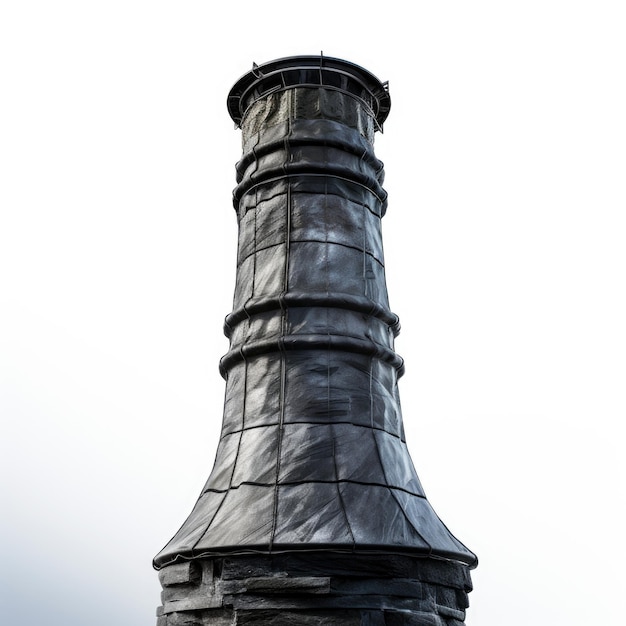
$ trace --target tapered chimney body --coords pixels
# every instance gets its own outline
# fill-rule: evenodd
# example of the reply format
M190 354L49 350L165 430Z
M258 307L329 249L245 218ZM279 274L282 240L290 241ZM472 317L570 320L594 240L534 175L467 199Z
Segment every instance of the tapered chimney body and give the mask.
M373 152L374 133L381 129L391 106L387 86L364 69L339 59L309 56L286 58L256 67L237 82L228 97L228 110L243 134L243 156L238 164L234 203L239 226L237 273L233 308L224 325L231 347L220 363L226 389L222 431L214 468L188 520L155 559L164 589L159 626L182 624L458 624L463 621L470 581L468 572L477 559L440 521L426 498L408 452L404 434L397 384L404 367L393 346L400 324L388 304L380 223L387 206L382 164Z

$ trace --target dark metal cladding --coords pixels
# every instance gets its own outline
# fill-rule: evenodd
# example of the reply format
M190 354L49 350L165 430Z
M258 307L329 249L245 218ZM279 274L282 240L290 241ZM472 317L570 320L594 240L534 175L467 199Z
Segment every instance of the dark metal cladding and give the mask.
M477 558L440 521L426 498L408 452L403 429L397 383L404 367L393 346L400 324L388 305L381 228L388 198L383 188L383 166L373 152L374 132L380 128L390 109L388 87L362 68L338 59L310 56L282 59L255 68L236 83L227 101L230 114L243 133L243 156L238 165L234 201L239 227L237 274L233 308L224 325L231 346L219 365L226 382L223 426L214 468L188 520L154 560L157 569L184 560L227 555L266 554L306 551L418 555L474 566Z

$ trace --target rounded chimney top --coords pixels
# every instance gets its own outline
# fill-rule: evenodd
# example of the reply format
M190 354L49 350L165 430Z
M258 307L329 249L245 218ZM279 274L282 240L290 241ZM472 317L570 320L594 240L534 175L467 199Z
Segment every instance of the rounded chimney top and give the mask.
M389 113L391 103L387 82L383 82L365 69L352 62L322 55L292 56L268 62L261 65L253 64L253 68L236 82L229 93L227 103L228 111L238 128L241 124L247 108L256 101L272 93L299 87L334 89L348 94L362 101L370 108L380 131Z

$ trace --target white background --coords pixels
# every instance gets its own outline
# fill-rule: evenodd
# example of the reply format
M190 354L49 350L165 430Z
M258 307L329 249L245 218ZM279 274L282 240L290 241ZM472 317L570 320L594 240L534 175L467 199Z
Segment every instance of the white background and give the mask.
M2 421L0 613L3 624L31 626L154 626L160 588L150 561L186 519L212 466L221 420L224 386L216 365L228 346L220 328L231 307L235 273L236 223L230 200L241 141L224 106L230 86L253 65L293 54L323 54L352 60L390 83L392 110L375 150L386 166L389 207L383 226L390 300L404 327L395 345L408 366L400 388L409 448L431 503L455 535L479 555L467 626L585 626L623 623L625 496L624 438L626 354L625 319L626 11L619 1L310 2L78 1L36 2L9 0L0 9L0 409Z

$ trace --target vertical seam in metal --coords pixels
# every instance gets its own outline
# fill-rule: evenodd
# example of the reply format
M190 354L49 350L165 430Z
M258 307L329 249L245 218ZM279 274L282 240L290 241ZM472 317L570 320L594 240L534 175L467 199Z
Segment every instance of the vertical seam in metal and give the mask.
M274 498L272 516L272 524L268 550L271 552L276 532L279 492L279 484L285 412L286 374L286 352L284 346L284 338L286 331L286 320L287 310L285 306L285 295L288 290L289 266L291 227L291 180L286 178L287 189L286 194L285 260L282 291L279 297L281 312L281 329L278 344L280 355L280 377L279 422L277 435L276 470L274 490ZM285 148L285 160L290 158L289 142L292 131L292 123L294 112L294 92L289 92L290 113L288 117L288 127L284 142Z
M341 508L345 521L347 530L351 538L352 544L352 548L355 549L356 544L344 500L339 479L336 451L336 435L335 426L331 419L329 423L332 441L332 457L335 476L335 486ZM328 179L324 178L324 213L325 235L325 259L326 293L330 296L330 274L329 245L328 228L329 230L328 207ZM326 330L328 338L328 343L326 352L327 358L327 415L330 415L330 381L331 375L330 371L331 355L332 354L330 336L329 306L325 306L326 318ZM341 206L345 210L345 203Z

